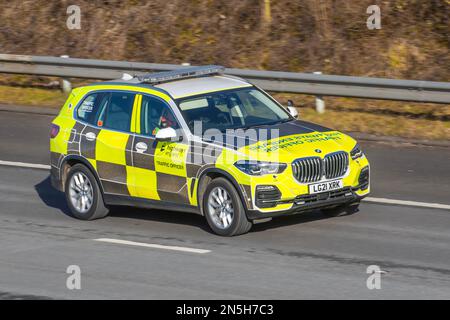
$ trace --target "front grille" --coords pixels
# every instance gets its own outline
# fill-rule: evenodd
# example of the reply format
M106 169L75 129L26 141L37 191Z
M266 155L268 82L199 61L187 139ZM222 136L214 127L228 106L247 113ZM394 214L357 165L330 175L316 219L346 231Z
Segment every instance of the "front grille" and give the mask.
M292 163L292 167L294 175L299 182L303 183L319 181L323 174L323 163L321 158L317 157L311 157L309 158L304 158L296 160Z
M348 154L345 152L338 152L327 155L324 159L325 175L326 179L332 179L343 176L347 170L349 162Z
M303 158L295 160L292 164L292 168L294 176L299 182L304 183L316 182L321 180L324 175L326 179L332 179L343 176L346 172L349 164L349 158L347 152L337 152L325 156L325 158L315 157Z

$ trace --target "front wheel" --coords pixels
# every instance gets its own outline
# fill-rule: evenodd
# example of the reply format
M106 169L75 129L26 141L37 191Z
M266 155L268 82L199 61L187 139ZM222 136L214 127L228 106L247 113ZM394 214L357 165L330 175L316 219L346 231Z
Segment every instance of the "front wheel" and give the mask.
M246 233L250 230L252 223L247 218L242 202L236 189L229 181L223 178L217 178L211 181L205 191L203 199L203 212L210 227L217 234L223 236L233 236Z
M74 217L83 220L92 220L102 218L108 214L108 210L104 204L103 198L97 181L94 176L88 168L81 164L76 164L69 171L65 184L65 192L67 203Z

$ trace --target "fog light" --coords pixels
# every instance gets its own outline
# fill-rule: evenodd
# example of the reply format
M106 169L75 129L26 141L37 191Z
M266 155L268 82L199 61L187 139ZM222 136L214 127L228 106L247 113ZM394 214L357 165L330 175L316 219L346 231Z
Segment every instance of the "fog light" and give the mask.
M276 186L268 185L260 185L256 187L256 192L255 199L256 205L260 208L266 208L275 207L277 203L278 199L279 201L281 197L281 193L279 190Z

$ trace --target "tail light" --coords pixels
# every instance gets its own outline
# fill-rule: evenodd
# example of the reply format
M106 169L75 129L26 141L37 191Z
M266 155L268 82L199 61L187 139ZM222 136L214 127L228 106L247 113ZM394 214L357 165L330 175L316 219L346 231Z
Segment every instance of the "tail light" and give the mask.
M50 134L50 138L52 139L56 137L58 134L60 130L60 127L58 125L52 124L51 125Z

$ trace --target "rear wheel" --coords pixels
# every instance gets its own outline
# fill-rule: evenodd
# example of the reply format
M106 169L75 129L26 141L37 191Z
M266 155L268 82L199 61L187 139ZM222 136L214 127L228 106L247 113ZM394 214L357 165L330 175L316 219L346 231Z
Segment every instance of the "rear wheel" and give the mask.
M233 236L246 233L250 230L252 223L247 218L244 207L237 191L233 185L227 180L223 178L216 178L209 183L203 196L203 212L210 227L217 234L223 236Z
M67 202L73 216L82 220L92 220L102 218L108 214L108 210L104 204L103 198L97 181L94 176L88 168L81 164L76 164L69 171L65 184L65 193Z
M332 208L326 208L321 210L323 214L330 217L334 217L347 215L355 213L359 211L359 207L360 201L349 204L346 204L337 206Z

